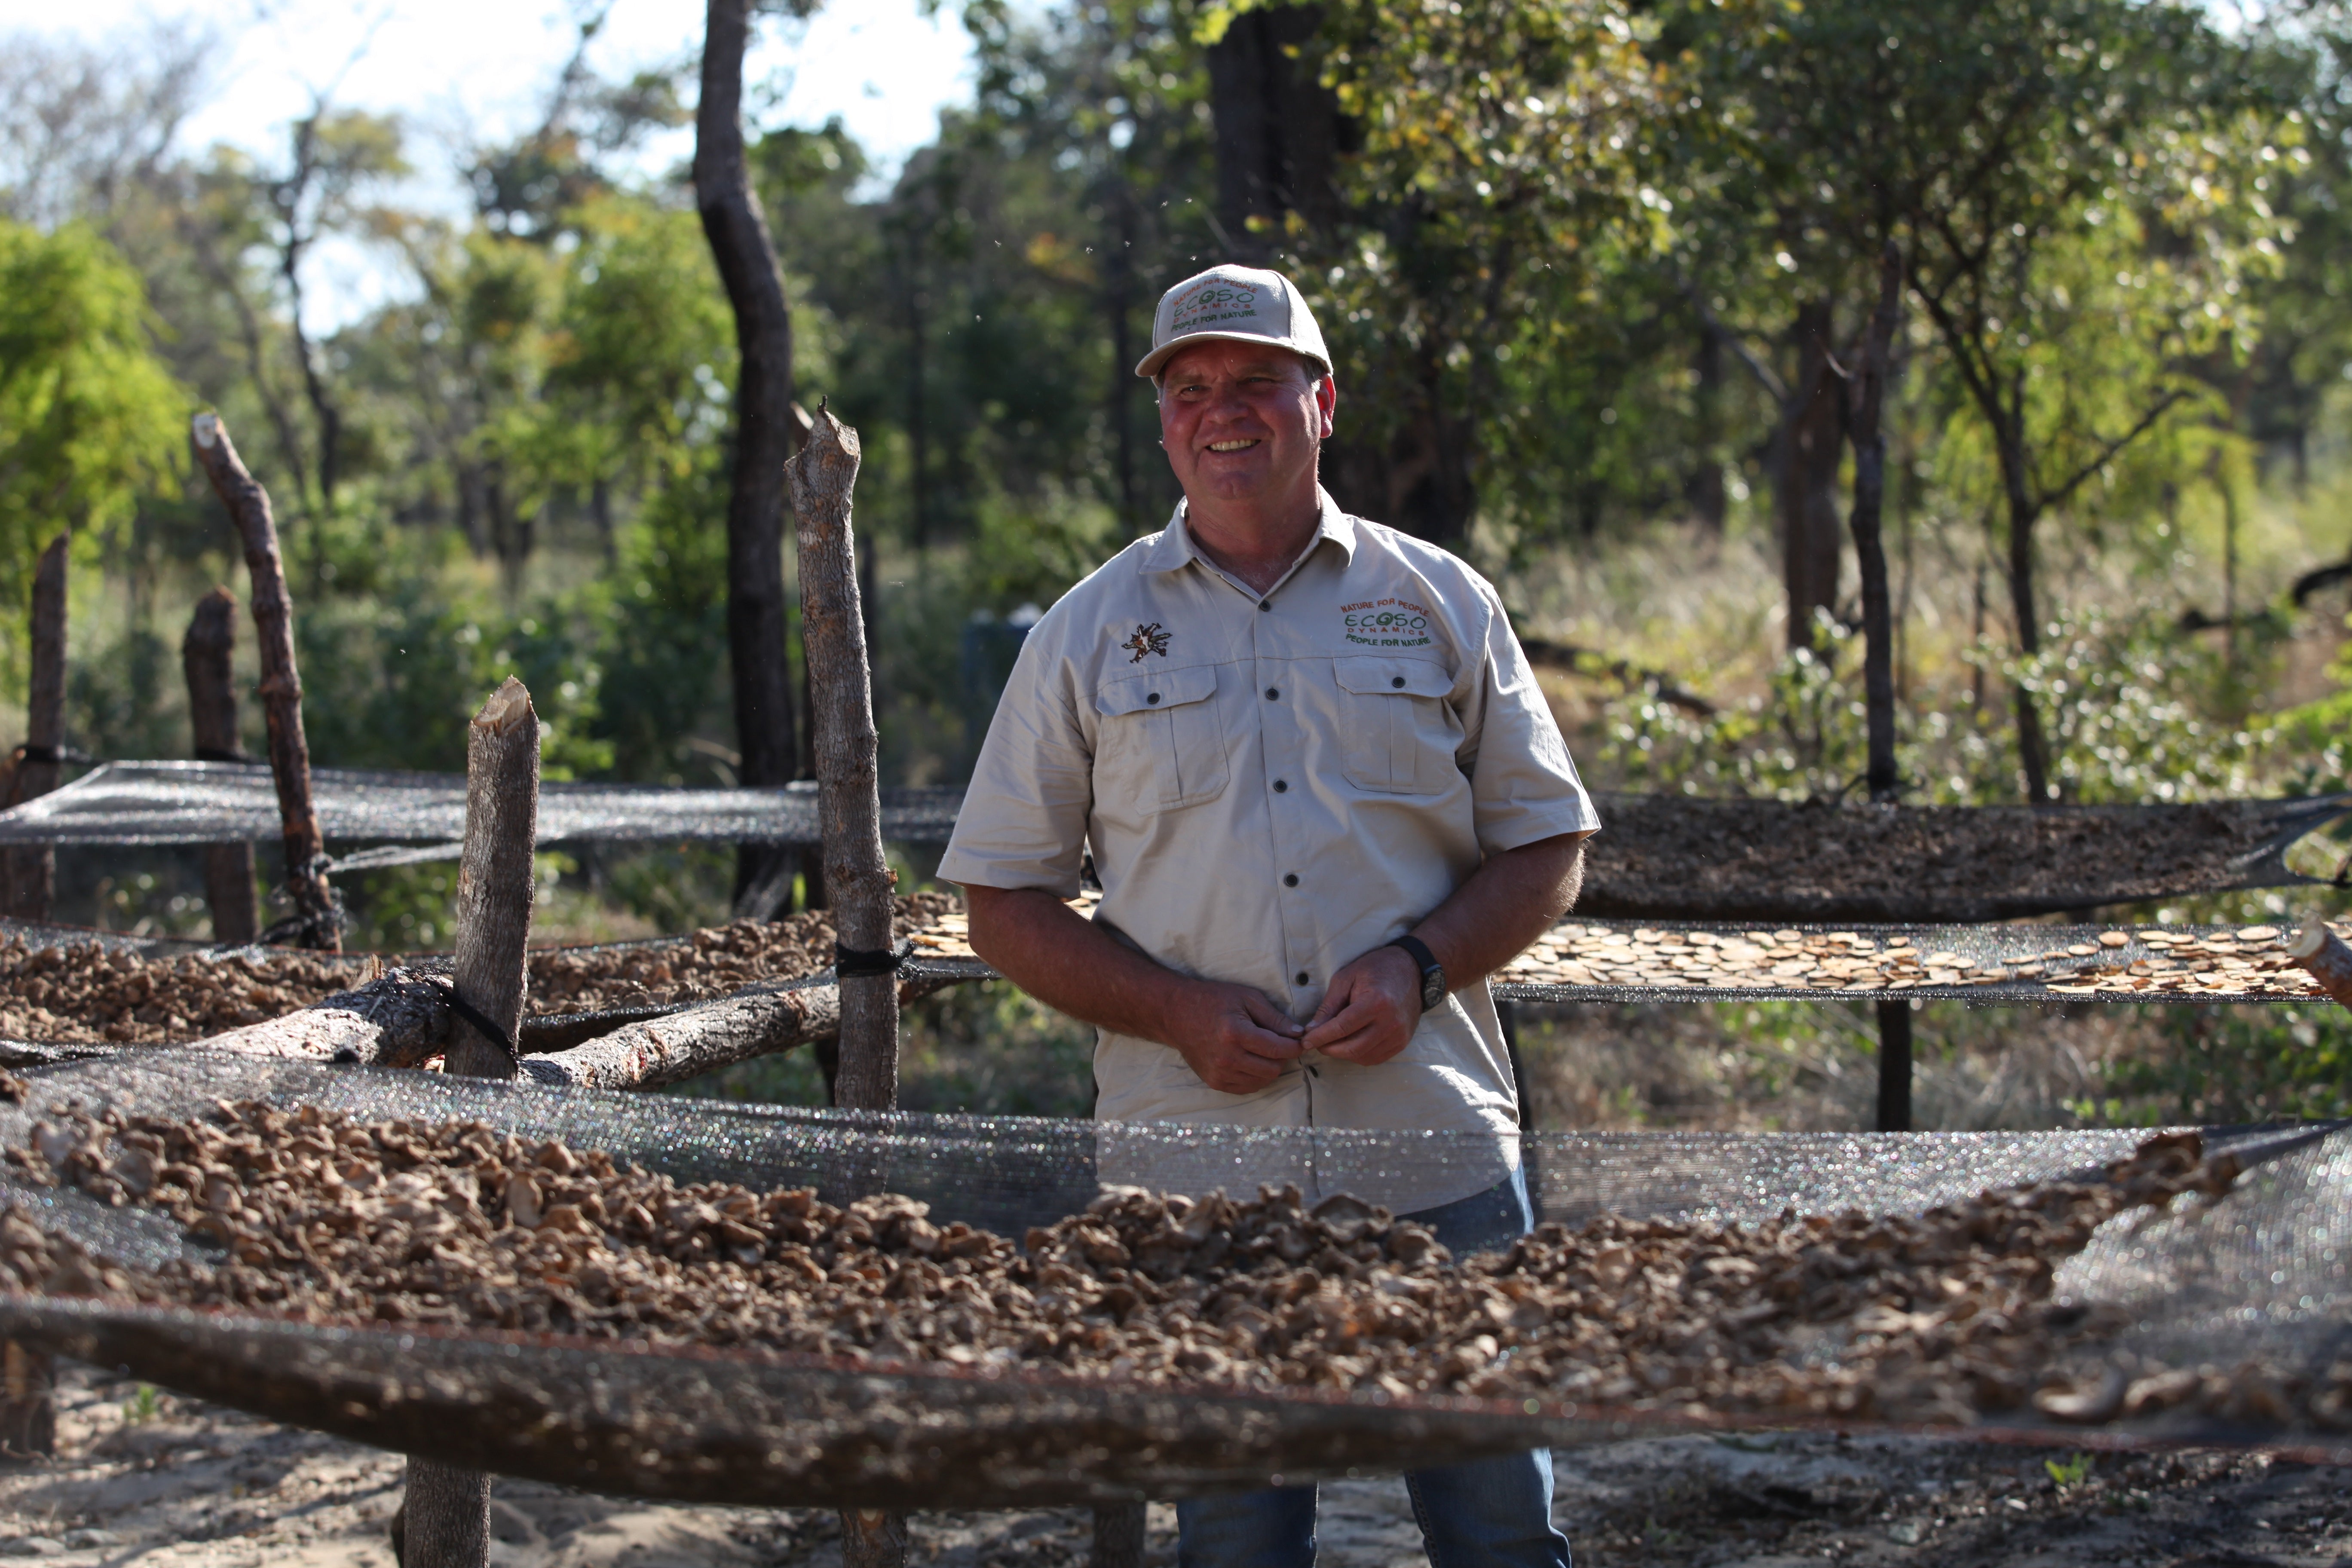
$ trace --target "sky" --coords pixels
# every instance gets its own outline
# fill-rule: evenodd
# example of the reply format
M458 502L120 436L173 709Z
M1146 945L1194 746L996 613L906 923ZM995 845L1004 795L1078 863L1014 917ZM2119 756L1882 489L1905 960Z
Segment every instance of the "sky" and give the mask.
M0 35L26 31L128 47L159 26L185 26L217 38L217 66L183 139L190 151L226 142L273 160L283 147L286 125L323 90L339 106L402 114L410 130L418 178L397 195L405 205L462 214L467 204L454 172L458 148L507 138L538 122L548 92L577 41L576 15L601 0L82 0L63 10L52 0L0 0ZM764 20L746 69L748 114L761 126L817 126L837 114L886 175L934 135L940 106L969 100L973 81L971 45L952 4L927 16L921 0L835 0L805 24ZM608 79L698 55L704 8L693 0L614 0L588 58ZM351 246L320 256L314 327L330 329L404 288L386 260ZM647 169L668 167L691 154L691 127L663 135L646 149Z

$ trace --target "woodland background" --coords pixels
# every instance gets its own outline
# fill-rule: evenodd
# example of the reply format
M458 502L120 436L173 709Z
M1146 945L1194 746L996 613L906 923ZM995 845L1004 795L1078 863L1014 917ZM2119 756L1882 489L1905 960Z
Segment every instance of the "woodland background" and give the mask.
M2325 3L2239 9L2125 0L1327 0L1320 5L971 0L979 89L887 183L842 129L751 131L752 177L788 278L793 389L864 433L859 505L886 783L961 781L1024 621L1173 504L1148 386L1130 375L1163 287L1220 258L1280 265L1307 289L1335 351L1342 401L1326 481L1346 506L1458 550L1497 581L1523 634L1581 652L1545 678L1588 780L1603 788L1847 798L1864 768L1844 387L1891 241L1907 289L1889 402L1887 520L1905 798L1924 802L2178 800L2344 789L2352 675L2341 654L2352 568L2352 15ZM593 4L575 16L582 46L528 135L462 151L470 216L403 211L392 195L420 144L403 120L317 102L269 159L185 144L179 126L209 92L207 36L161 28L103 48L0 37L0 603L24 604L35 554L63 526L76 540L68 737L101 758L189 753L176 643L199 593L241 580L227 525L183 455L187 414L217 407L276 500L291 568L312 755L322 765L462 769L466 716L507 672L522 676L546 721L549 776L737 783L725 611L735 331L684 169L632 175L645 136L691 119L698 60L611 81L586 67ZM2107 1010L2062 1017L1937 1006L1923 1025L1922 1126L2340 1111L2352 1030L2319 1010ZM1538 1108L1549 1121L1853 1125L1869 1094L1867 1030L1836 1005L1565 1010L1529 1025ZM909 1103L1066 1111L1087 1104L1084 1033L1002 987L949 994L915 1021ZM541 935L598 939L725 919L734 858L685 848L545 856ZM203 931L192 858L79 852L63 858L61 914L129 929ZM348 878L357 944L446 945L451 871L425 866ZM299 325L319 245L360 239L408 280L398 300L320 338ZM0 732L22 732L23 621L0 616ZM2130 912L2137 919L2277 918L2304 903L2261 896ZM739 1074L721 1091L814 1099L814 1070L789 1061Z

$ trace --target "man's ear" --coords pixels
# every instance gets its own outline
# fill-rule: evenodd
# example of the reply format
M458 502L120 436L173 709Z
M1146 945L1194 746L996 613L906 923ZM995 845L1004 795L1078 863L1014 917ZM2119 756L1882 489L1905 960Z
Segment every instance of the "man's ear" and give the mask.
M1320 418L1319 437L1328 439L1333 433L1333 415L1336 405L1336 377L1327 374L1318 381L1314 394Z

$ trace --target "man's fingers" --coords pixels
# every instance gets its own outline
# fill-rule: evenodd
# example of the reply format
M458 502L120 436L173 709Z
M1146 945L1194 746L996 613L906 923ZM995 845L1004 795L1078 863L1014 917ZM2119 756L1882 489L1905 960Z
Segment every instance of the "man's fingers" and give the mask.
M1330 1017L1311 1027L1300 1042L1304 1047L1312 1050L1329 1050L1332 1043L1345 1039L1381 1022L1386 1010L1379 994L1373 992L1361 995Z
M1252 1023L1266 1032L1288 1040L1296 1040L1302 1032L1300 1026L1264 997L1254 992L1244 992L1242 998L1243 1011Z

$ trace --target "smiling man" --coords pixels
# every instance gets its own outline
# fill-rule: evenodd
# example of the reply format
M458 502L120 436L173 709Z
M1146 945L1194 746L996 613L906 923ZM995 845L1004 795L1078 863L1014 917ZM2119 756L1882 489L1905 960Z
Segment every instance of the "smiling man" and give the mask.
M1492 585L1448 553L1341 510L1318 486L1319 447L1331 433L1338 395L1320 331L1287 278L1227 265L1186 280L1162 297L1140 375L1157 379L1163 446L1185 498L1165 530L1133 544L1061 598L1032 631L994 718L940 875L965 887L974 949L1030 994L1097 1026L1097 1116L1105 1121L1436 1131L1413 1156L1401 1140L1351 1166L1326 1149L1302 1176L1310 1200L1346 1189L1429 1225L1456 1254L1505 1245L1530 1225L1512 1074L1486 981L1573 902L1584 837L1600 825ZM1549 1456L1535 1453L1415 1471L1407 1477L1434 1568L1565 1565L1568 1543L1551 1526ZM1183 1568L1308 1568L1315 1552L1315 1489L1289 1488L1179 1505ZM1176 1185L1164 1143L1106 1137L1104 1177ZM1069 909L1089 847L1104 897L1093 921Z

